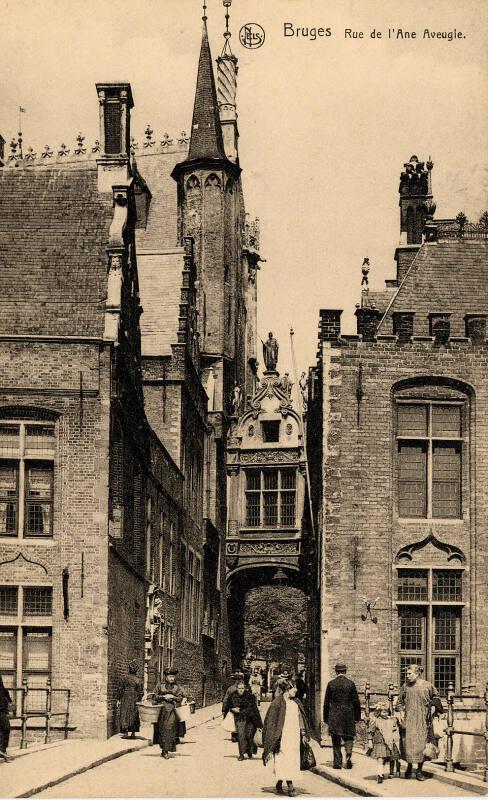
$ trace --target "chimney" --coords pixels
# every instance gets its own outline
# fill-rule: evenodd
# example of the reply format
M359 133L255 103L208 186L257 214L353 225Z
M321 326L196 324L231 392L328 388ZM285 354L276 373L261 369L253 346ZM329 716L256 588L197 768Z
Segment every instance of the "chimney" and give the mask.
M364 341L375 341L377 329L382 318L382 313L375 308L369 307L357 307L355 313L357 320L357 334L361 336Z
M320 312L319 335L319 342L337 342L341 334L341 318L342 310L328 309L321 309Z
M124 183L129 178L130 150L130 112L134 104L130 84L126 82L113 82L109 83L97 83L96 87L99 99L100 119L100 129L99 136L101 156L98 161L99 192L111 192L114 184Z

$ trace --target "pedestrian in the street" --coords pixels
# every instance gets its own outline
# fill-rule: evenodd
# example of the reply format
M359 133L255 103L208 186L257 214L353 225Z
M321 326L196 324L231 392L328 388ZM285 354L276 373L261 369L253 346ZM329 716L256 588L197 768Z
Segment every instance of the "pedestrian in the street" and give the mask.
M343 741L346 755L346 769L352 768L352 752L355 735L355 724L361 720L361 708L357 689L353 681L346 677L347 667L342 661L335 665L336 677L327 684L324 702L324 720L328 726L332 741L333 753L333 768L341 770L343 761L341 746Z
M245 686L244 680L239 680L236 687L236 691L228 697L223 709L224 714L231 713L234 715L239 753L238 760L243 761L246 754L250 760L256 752L256 748L254 742L254 736L257 729L263 727L262 721L254 694Z
M265 718L263 730L263 761L264 765L273 757L277 793L283 793L283 783L286 782L288 796L295 796L294 782L300 777L300 746L302 738L308 742L310 738L310 729L303 706L296 696L296 686L288 677L280 681L280 691L270 705Z
M157 740L161 748L161 756L166 759L170 758L169 752L176 752L176 745L179 741L178 736L178 721L175 709L181 705L183 700L186 696L184 691L176 682L176 676L179 672L175 669L169 669L164 671L164 681L160 684L155 693L153 700L154 703L162 703L162 707L158 717L157 728Z
M140 720L137 706L137 702L141 700L143 695L143 684L141 680L137 675L138 669L138 664L134 661L130 661L128 665L128 674L124 677L118 690L117 696L119 708L119 725L123 738L128 738L129 733L131 738L135 738L135 734L140 730Z
M258 668L255 668L254 672L251 675L249 681L249 687L251 691L255 698L259 707L261 700L261 696L262 686L263 680L260 672Z
M244 676L242 672L237 671L231 674L232 682L228 687L224 695L222 703L222 713L224 718L228 712L229 707L228 702L230 697L236 692L237 688L237 684L239 680L243 680ZM231 739L234 743L238 741L237 732L231 732Z
M400 736L397 719L389 715L389 709L387 703L378 703L374 711L374 715L368 722L368 752L377 762L377 783L382 783L385 778L385 766L389 764L389 777L400 777Z
M291 680L291 677L288 671L284 670L277 677L273 685L272 692L272 699L274 699L282 693L282 684L287 681Z
M12 700L8 689L4 686L2 677L0 674L0 758L8 761L7 750L9 744L10 730L9 712L12 704Z
M295 683L297 690L297 697L303 704L303 702L307 695L307 686L303 677L303 672L299 672L296 678Z
M426 779L422 769L424 758L424 753L427 743L435 743L433 728L433 709L436 714L443 714L444 710L436 688L429 682L420 677L420 668L414 664L409 666L406 672L406 681L400 689L396 707L403 711L404 737L403 736L404 757L407 762L405 778L410 778L415 770L417 780L422 781Z

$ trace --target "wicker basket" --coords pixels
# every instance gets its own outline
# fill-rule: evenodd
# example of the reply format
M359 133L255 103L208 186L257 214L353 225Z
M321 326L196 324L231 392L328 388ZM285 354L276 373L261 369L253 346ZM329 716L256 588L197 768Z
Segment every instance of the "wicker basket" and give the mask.
M137 704L140 720L142 724L156 723L158 720L160 711L162 707L162 704L155 705L146 701L138 702Z

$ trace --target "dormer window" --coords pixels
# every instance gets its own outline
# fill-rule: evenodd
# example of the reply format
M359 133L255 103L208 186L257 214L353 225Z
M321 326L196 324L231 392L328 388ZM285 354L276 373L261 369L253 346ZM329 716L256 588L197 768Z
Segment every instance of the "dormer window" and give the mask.
M262 433L263 442L270 443L274 443L279 442L280 436L280 420L271 420L269 421L264 421L261 423Z

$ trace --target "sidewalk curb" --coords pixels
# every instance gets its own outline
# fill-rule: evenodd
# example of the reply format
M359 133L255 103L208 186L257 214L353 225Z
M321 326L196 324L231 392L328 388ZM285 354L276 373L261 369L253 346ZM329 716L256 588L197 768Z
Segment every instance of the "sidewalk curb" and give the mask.
M335 771L332 769L322 766L316 766L310 771L329 781L352 791L356 794L366 797L378 797L382 796L369 789L367 790L364 788L362 780L355 780L351 775L346 777L338 774L339 770Z
M40 786L34 787L14 797L19 798L27 798L33 796L68 780L74 777L108 762L123 756L129 753L144 749L152 743L146 740L142 743L106 755L63 775L53 779Z
M151 740L147 740L121 750L115 751L77 768L70 772L52 779L41 785L33 787L29 789L21 794L15 795L15 798L27 798L31 797L81 774L130 753L136 752L153 745ZM188 731L222 716L221 711L210 716L203 718L194 724L188 727Z

